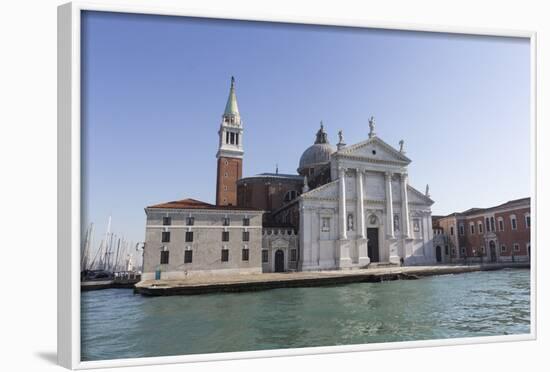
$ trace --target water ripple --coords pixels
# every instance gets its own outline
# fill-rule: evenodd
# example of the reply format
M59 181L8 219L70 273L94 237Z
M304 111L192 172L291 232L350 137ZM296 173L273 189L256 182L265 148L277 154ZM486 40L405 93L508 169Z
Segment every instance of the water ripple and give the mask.
M131 290L117 289L86 292L82 293L82 359L89 360L221 352L401 341L530 333L530 274L528 270L502 270L491 272L480 272L432 277L411 281L396 281L377 283L361 283L330 287L280 289L258 292L148 298L133 294Z

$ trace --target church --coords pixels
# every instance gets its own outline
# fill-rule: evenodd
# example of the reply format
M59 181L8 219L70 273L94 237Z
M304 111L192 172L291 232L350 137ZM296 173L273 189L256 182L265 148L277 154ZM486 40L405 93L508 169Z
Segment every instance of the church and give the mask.
M377 136L375 119L370 117L368 137L359 143L347 145L340 130L336 146L331 145L322 121L315 135L314 143L305 150L299 160L296 174L264 173L244 178L242 172L244 157L244 128L237 102L235 80L232 76L229 94L218 132L216 203L212 204L189 198L146 207L146 237L145 241L143 279L180 279L192 275L354 269L360 269L384 265L414 265L435 263L431 210L432 201L426 185L426 192L422 193L409 185L408 166L411 161L405 154L403 140L396 149Z

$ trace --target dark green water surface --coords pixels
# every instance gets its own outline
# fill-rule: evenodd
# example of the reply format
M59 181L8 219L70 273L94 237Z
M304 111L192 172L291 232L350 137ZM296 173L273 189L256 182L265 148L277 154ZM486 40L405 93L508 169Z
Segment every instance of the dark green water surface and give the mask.
M92 360L271 349L307 347L497 335L521 334L530 333L530 270L507 269L505 270L429 277L417 280L403 280L378 283L360 283L328 287L279 289L255 292L190 296L146 297L135 295L128 289L110 289L82 293L82 360Z

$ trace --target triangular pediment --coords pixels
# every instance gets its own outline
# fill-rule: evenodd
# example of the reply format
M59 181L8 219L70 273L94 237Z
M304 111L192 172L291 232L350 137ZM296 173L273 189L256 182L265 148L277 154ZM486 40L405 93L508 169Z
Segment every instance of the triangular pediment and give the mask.
M305 199L311 198L332 199L336 199L338 196L338 189L339 179L331 182L314 189L302 194L301 197Z
M341 157L357 158L379 162L384 162L406 164L408 164L412 161L402 153L377 137L372 137L365 141L349 146L337 151L334 155Z
M407 194L409 203L418 204L432 205L434 202L433 200L421 192L412 187L413 186L408 185L407 190Z
M286 248L289 246L289 242L288 239L283 239L285 238L278 237L271 242L271 247L275 249L276 248Z

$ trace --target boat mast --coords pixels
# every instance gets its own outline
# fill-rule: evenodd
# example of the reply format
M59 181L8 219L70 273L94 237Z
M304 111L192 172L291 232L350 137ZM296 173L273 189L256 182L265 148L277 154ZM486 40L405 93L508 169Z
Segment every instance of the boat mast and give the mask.
M94 230L94 223L91 223L87 230L86 235L85 242L84 240L83 248L81 251L81 269L82 271L88 269L88 265L90 257L90 247L92 246L92 242Z
M119 236L116 251L115 258L114 262L112 266L113 266L113 270L111 270L115 272L118 270L117 265L118 267L118 262L119 252L121 243L121 239Z

